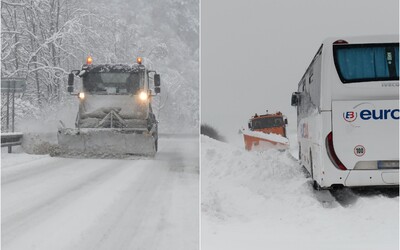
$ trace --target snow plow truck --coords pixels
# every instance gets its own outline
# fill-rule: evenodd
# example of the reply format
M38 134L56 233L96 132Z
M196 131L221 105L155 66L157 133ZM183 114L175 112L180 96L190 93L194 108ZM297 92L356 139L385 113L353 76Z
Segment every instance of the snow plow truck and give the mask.
M79 102L79 108L75 123L75 128L66 128L61 120L57 135L59 150L56 155L97 155L109 156L132 155L141 155L154 156L158 148L158 122L152 108L152 97L160 93L160 75L144 66L141 58L137 58L137 63L132 65L120 64L92 64L92 58L88 57L81 70L72 70L68 77L68 92L72 95L77 95ZM74 93L74 80L76 76L82 78L82 88L78 93ZM154 94L150 87L151 81L154 86Z
M243 129L242 133L244 137L245 149L255 151L262 151L267 150L272 148L282 150L289 148L289 141L286 136L286 132L287 118L285 118L281 112L277 112L274 114L268 114L268 110L267 113L263 115L259 115L255 114L248 122L248 130Z

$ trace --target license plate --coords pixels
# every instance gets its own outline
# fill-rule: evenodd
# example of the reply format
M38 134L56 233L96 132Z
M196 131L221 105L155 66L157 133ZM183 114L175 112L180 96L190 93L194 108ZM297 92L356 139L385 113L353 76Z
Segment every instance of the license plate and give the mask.
M399 161L378 161L378 169L399 169Z

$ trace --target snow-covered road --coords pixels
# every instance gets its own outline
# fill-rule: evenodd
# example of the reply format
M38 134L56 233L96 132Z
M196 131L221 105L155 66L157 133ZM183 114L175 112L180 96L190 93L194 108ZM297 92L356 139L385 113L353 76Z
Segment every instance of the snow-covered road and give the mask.
M161 249L185 250L198 249L199 236L199 190L198 182L199 178L198 137L175 138L162 137L159 141L159 151L155 158L122 159L75 159L23 154L2 154L2 217L2 250L36 249Z
M220 250L224 249L237 250L249 249L254 250L270 249L287 250L335 250L339 249L354 250L399 250L399 201L398 192L388 196L381 191L373 194L363 193L349 193L343 192L344 197L333 195L328 191L318 192L313 190L310 180L301 170L296 159L291 155L297 155L296 149L291 148L292 153L273 150L265 152L249 152L244 150L243 142L238 146L221 142L202 136L201 160L202 212L202 250ZM291 145L298 145L293 141Z

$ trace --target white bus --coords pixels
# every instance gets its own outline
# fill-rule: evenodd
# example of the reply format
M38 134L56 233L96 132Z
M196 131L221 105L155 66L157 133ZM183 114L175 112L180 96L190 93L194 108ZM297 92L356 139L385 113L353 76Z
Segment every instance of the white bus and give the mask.
M292 106L297 106L297 125L299 149L299 158L301 165L305 167L310 174L315 188L329 189L343 186L354 187L377 186L399 186L399 180L399 40L397 35L391 36L378 36L335 38L326 39L319 49L298 85L298 90L292 94Z

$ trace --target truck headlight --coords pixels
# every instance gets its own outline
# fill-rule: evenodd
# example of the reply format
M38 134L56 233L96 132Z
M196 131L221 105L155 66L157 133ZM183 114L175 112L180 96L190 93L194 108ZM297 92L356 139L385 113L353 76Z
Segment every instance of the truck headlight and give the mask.
M148 99L148 95L145 91L141 91L139 95L139 99L143 101L146 101Z

